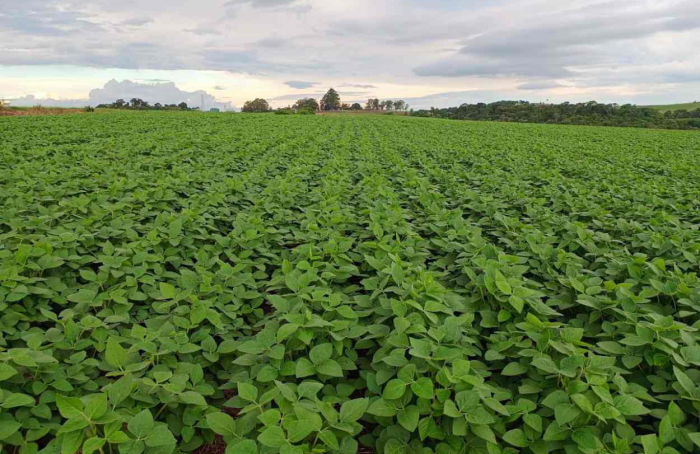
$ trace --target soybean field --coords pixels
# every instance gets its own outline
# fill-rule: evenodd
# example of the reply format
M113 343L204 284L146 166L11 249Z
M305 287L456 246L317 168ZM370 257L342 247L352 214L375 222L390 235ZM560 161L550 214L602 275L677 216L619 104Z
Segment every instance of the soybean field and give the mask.
M672 454L700 452L700 137L696 132L451 121L397 116L300 116L183 112L96 112L86 115L0 118L0 452L11 454L360 454Z

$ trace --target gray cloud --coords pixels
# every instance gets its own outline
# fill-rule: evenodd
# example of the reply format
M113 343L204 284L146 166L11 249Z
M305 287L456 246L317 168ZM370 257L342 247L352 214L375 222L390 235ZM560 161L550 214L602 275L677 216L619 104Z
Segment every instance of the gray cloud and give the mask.
M292 88L299 89L307 89L319 84L318 82L293 81L286 81L288 82L284 82L284 84Z
M121 25L136 27L140 27L147 24L154 22L155 22L154 19L147 17L143 17L145 18L134 18L130 19L120 22Z
M217 91L221 91L226 90L226 87L221 86L217 85L212 88Z
M663 32L681 32L700 28L700 21L686 19L700 15L700 4L687 0L661 9L653 9L649 7L630 8L628 3L618 1L593 4L578 8L556 11L540 17L538 21L521 21L521 25L487 31L463 42L463 46L458 53L431 63L415 67L415 73L420 76L462 77L466 76L489 77L507 76L561 78L577 76L572 68L584 68L598 65L633 64L643 58L640 50L629 47L626 42L645 39Z
M456 105L467 88L502 87L498 99L514 96L538 99L543 90L560 87L557 93L584 93L588 99L656 96L661 100L694 96L700 89L700 27L700 0L569 0L472 0L469 5L451 0L384 0L380 7L367 9L367 0L348 0L342 3L313 0L199 0L195 2L160 0L141 2L134 0L0 0L0 66L28 66L35 79L45 79L42 66L53 65L78 72L82 68L134 70L202 70L254 75L256 86L321 80L349 90L343 100L372 92L372 97L400 96L402 85L414 90L432 86L435 92L454 93ZM295 89L321 91L321 85L286 85ZM474 93L490 98L489 90ZM41 90L56 93L55 86ZM215 83L229 84L218 77ZM0 75L0 87L6 84ZM348 80L361 82L341 84Z
M551 81L536 81L534 82L522 84L517 87L520 90L531 91L544 90L564 87L564 85Z
M348 87L364 89L374 89L379 88L373 85L353 84L346 83L339 86L342 87Z
M221 31L211 27L203 26L201 27L192 29L184 29L184 31L190 33L201 36L212 35L221 35L222 33Z
M255 8L274 8L286 6L290 5L296 2L298 0L230 0L224 5L227 7L233 7L243 5L249 5Z

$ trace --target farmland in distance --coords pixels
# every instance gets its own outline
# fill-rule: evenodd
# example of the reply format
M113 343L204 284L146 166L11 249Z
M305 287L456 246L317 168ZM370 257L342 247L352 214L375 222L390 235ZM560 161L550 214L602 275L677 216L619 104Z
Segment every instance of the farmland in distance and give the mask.
M259 453L306 454L375 452L393 454L696 453L700 444L700 280L700 139L695 132L448 121L397 116L292 116L163 112L102 112L88 115L0 118L0 452L83 454Z

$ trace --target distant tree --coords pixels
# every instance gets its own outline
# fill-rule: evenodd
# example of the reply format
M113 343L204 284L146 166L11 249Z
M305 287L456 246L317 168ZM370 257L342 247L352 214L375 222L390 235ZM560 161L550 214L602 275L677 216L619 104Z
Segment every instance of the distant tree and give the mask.
M406 103L402 100L398 100L394 101L394 109L397 111L401 111L405 110Z
M260 98L256 98L255 100L251 101L246 101L242 109L242 112L254 113L255 112L267 112L271 110L268 102L264 99Z
M183 102L181 102L177 107L180 109L184 110L188 109L188 107L187 103Z
M294 104L293 108L297 110L304 109L309 109L315 111L313 112L320 110L320 107L317 101L313 98L304 98L299 100Z
M117 108L123 108L127 103L122 99L118 99L114 104L116 107Z
M350 110L350 104L346 103L342 103L341 108L341 110Z
M153 107L158 110L162 109L164 107L159 103L155 103Z
M353 103L351 107L351 110L363 110L362 106L358 103Z
M137 108L141 106L143 102L141 99L137 98L133 98L130 100L130 104L131 108Z
M341 107L341 100L339 95L332 87L323 97L320 104L321 110L327 111L334 110L339 110Z
M366 109L369 110L379 110L380 108L380 101L377 97L373 99L368 99L368 101L366 105Z
M378 107L380 107L376 110L385 110L387 107L387 101L386 100L384 101L380 101Z
M392 100L386 100L385 102L385 106L386 110L394 110L394 101Z

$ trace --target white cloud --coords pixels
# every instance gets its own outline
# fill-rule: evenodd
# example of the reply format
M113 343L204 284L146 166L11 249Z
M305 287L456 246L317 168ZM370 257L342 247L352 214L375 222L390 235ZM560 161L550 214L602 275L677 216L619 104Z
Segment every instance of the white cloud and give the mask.
M19 106L29 106L40 105L48 107L83 107L88 105L95 106L101 104L109 104L119 99L128 101L133 98L138 98L153 104L157 103L166 104L178 104L185 101L191 107L199 107L204 100L205 109L214 108L229 109L233 107L230 102L222 102L212 95L202 90L190 92L179 89L173 82L141 83L126 80L122 81L110 80L103 87L91 90L87 99L68 99L38 98L32 95L27 95L22 97L9 100L12 105Z

